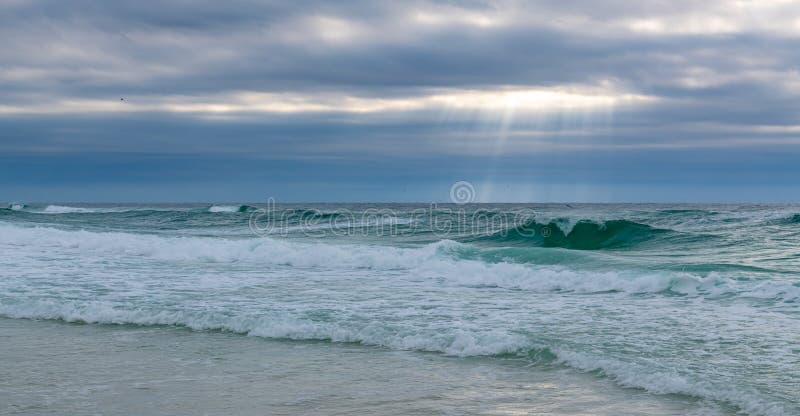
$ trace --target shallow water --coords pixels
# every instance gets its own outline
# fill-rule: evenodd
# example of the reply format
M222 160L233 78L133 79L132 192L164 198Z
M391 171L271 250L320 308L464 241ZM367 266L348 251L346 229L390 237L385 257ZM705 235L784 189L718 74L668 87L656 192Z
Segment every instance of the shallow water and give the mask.
M703 408L690 397L664 397L655 400L642 391L620 389L611 383L559 367L537 368L520 359L460 358L355 345L314 342L273 341L217 332L192 332L173 328L124 326L86 326L61 323L0 319L0 344L3 350L0 370L0 412L8 414L197 414L276 415L315 414L445 415L471 414L502 415L516 414L677 415Z

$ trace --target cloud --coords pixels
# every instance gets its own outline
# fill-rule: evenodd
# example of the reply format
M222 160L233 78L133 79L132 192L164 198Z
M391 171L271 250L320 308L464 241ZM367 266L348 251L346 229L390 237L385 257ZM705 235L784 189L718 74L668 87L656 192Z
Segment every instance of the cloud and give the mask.
M582 87L530 89L507 87L490 90L473 90L441 89L429 91L419 91L421 95L385 97L363 97L332 93L279 93L244 91L198 96L149 96L137 95L105 100L91 99L77 99L45 100L40 96L29 97L26 102L13 105L0 105L0 114L12 115L18 114L121 113L148 112L183 113L204 117L247 115L262 113L361 113L404 112L425 110L436 111L502 112L545 112L612 108L618 105L626 105L656 101L656 98L614 90L609 84L591 88Z
M761 166L743 155L758 149L790 155L800 147L800 48L800 5L789 1L630 2L626 1L472 1L450 2L414 1L398 3L355 1L330 2L172 1L155 5L138 1L107 2L80 0L68 3L53 1L0 2L0 151L23 155L51 154L215 155L252 160L348 160L355 164L378 158L399 167L422 154L454 159L471 158L473 172L502 170L506 159L525 156L557 159L568 169L611 169L612 154L680 155L716 160L720 149L739 149L727 168L731 175L753 173L741 168ZM617 164L618 169L641 176L644 166ZM690 166L697 176L712 178L697 164ZM593 152L607 155L603 160L589 157Z

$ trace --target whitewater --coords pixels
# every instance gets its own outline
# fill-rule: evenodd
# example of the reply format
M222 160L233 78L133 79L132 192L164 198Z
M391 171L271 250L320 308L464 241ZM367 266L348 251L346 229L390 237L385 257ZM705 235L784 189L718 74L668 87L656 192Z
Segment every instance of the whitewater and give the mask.
M7 203L0 211L0 317L10 322L8 331L30 334L52 331L63 337L75 336L65 323L123 331L152 330L153 346L189 341L176 330L187 329L229 353L245 346L250 353L282 339L300 343L313 355L326 356L331 348L352 349L397 371L396 382L409 388L413 382L398 375L415 366L387 353L421 355L420 374L435 368L456 373L478 368L516 379L558 376L582 382L580 390L640 409L662 405L663 414L800 415L800 205L534 204L525 205L333 204L280 205L268 211L260 204L119 205ZM307 361L276 345L269 357L296 361L301 370ZM30 399L30 391L7 385L16 394L6 398L16 404ZM444 400L425 411L435 413L460 412ZM484 386L474 392L501 401L502 394ZM361 368L357 378L379 377L374 366ZM580 394L564 389L561 401L578 400ZM518 392L520 398L542 395L532 387ZM603 413L586 407L562 413ZM299 407L300 413L321 409Z

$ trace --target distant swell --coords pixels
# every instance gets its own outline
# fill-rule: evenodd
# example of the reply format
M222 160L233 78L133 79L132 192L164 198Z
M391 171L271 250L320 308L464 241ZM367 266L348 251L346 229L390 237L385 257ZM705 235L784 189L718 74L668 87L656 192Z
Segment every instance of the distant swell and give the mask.
M581 220L569 228L555 220L545 224L534 221L530 221L520 226L500 231L488 236L473 239L477 241L500 243L508 245L536 246L545 247L556 247L580 250L591 250L625 248L650 240L670 232L670 230L653 228L647 225L625 220L611 220L600 222Z

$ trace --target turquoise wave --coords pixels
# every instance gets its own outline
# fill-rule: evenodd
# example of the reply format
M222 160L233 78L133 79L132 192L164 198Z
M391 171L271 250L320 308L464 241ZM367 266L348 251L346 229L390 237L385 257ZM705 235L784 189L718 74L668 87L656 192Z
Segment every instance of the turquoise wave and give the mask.
M610 220L598 222L589 220L579 220L570 228L565 231L562 227L567 228L559 221L551 221L547 223L542 223L532 220L522 225L499 231L487 236L468 239L477 242L503 244L501 245L554 247L581 250L624 249L675 232L668 229L655 228L648 225L627 220Z
M766 223L769 225L787 225L800 224L800 214L792 214L792 215L785 217L777 219L772 220L768 220Z

